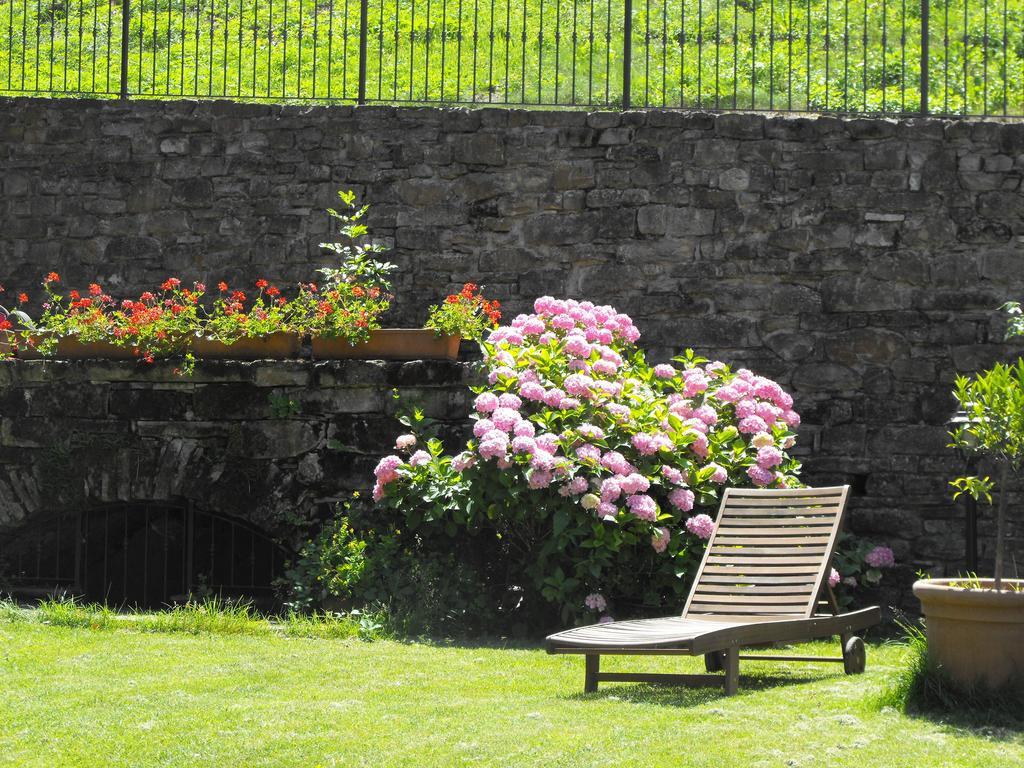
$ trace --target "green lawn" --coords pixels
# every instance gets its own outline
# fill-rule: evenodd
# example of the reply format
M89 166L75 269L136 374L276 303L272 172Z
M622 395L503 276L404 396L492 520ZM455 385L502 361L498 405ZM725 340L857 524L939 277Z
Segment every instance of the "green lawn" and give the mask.
M633 105L848 111L915 111L920 106L921 3L902 0L632 0L631 101ZM377 101L622 105L626 0L367 0L366 99ZM352 101L358 95L360 0L132 0L128 39L129 90L134 95ZM117 0L8 0L0 5L0 93L40 92L109 94L119 92L122 6ZM932 112L1024 115L1024 8L1018 0L929 0L929 92Z
M891 679L903 651L898 646L870 646L866 675L846 678L832 666L746 663L740 695L727 700L717 692L609 684L596 694L581 695L582 661L576 657L551 657L536 649L265 636L160 633L52 626L8 616L0 621L0 764L42 766L457 766L954 766L1024 766L1024 736L1021 731L986 728L968 730L875 708L869 699ZM607 669L649 667L697 669L699 659L618 660L608 661ZM818 643L798 646L799 653L832 654L835 647Z

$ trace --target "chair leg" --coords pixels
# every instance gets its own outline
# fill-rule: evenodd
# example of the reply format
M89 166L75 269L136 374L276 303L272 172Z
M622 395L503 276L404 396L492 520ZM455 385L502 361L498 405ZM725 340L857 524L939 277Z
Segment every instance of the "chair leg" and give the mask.
M600 665L600 655L596 654L587 654L585 657L585 680L584 693L590 693L598 691L598 676Z
M724 665L725 676L724 687L724 692L726 696L730 696L734 695L738 692L739 678L738 672L739 658L739 649L736 647L732 647L725 652Z

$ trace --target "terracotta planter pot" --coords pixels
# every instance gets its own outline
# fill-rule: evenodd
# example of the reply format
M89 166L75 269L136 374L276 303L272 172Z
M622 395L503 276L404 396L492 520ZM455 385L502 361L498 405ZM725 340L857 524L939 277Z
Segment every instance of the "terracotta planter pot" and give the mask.
M215 340L199 337L192 340L191 351L197 359L266 360L295 359L300 357L300 338L298 334L285 332L276 332L260 337L242 338L230 344Z
M381 329L371 332L369 340L365 343L353 345L343 338L319 337L312 337L312 351L314 359L387 359L391 360L440 359L456 360L458 356L460 336L437 336L433 330L425 329Z
M916 581L912 589L921 602L926 621L929 655L959 684L967 686L980 683L994 689L1014 679L1024 681L1024 591L1014 591L1011 587L1024 590L1024 580L1004 579L1002 591L992 590L993 579L979 579L981 588L971 589L949 586L965 579L933 579Z
M110 342L100 341L83 342L74 337L65 337L58 339L55 351L49 355L43 355L36 349L39 339L33 339L31 346L23 346L18 349L17 357L23 359L44 359L48 358L70 360L90 359L133 360L138 359L132 347L117 346Z

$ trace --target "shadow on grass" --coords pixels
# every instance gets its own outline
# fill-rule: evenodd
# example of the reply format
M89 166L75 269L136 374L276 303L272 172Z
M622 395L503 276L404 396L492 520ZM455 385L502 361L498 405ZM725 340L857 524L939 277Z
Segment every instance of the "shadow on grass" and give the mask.
M564 699L577 701L612 700L685 708L698 706L733 697L726 697L722 688L690 687L682 685L647 684L608 684L594 693L579 692L563 696ZM809 675L740 675L738 697L777 687L789 687L809 684L832 678L834 673L824 673Z

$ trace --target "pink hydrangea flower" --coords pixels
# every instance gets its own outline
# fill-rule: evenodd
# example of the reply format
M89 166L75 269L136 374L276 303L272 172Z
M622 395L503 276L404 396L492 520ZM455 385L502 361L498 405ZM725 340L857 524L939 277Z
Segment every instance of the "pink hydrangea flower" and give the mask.
M782 415L782 420L789 426L794 428L799 426L801 422L801 419L798 413L792 410L785 410Z
M526 321L521 325L521 330L524 335L531 336L537 336L545 332L546 326L543 320L537 317L528 317Z
M510 393L504 393L499 396L498 402L500 407L518 411L522 406L522 400L514 394Z
M605 502L612 502L618 499L622 492L622 489L618 481L614 478L607 478L602 483L600 488L601 496L601 500Z
M474 407L477 412L484 413L489 413L493 411L498 407L499 403L498 397L494 393L488 392L484 392L477 396L474 402Z
M374 474L377 480L380 484L385 485L398 479L399 475L397 469L402 463L402 459L394 455L384 457L379 461L374 470Z
M553 470L556 464L555 458L553 454L543 449L539 445L539 441L535 441L535 449L530 462L531 467L536 470L543 471L548 471Z
M706 466L715 468L712 475L711 474L710 480L715 483L720 484L727 482L728 478L727 470L722 466L716 463L711 463Z
M758 465L754 465L747 468L746 472L755 485L763 487L768 485L775 479L775 473Z
M699 514L687 519L685 524L688 531L699 538L706 540L710 538L714 531L714 522L707 514Z
M396 437L395 448L397 450L406 450L416 445L417 440L414 434L404 434Z
M598 624L605 624L614 623L613 617L609 615L602 615L599 620Z
M539 383L533 382L525 382L520 387L520 393L523 399L531 401L541 401L545 398L546 392L544 388Z
M684 485L686 482L686 477L681 471L673 467L666 465L661 467L661 472L664 478L670 482L677 485Z
M584 603L585 607L593 611L602 612L607 608L607 603L605 598L599 593L593 593L586 596Z
M834 588L839 584L841 580L841 576L835 568L831 568L830 573L828 579L828 583L830 587Z
M660 527L657 534L652 535L651 542L653 549L658 553L662 553L666 550L671 538L669 529L665 527Z
M594 362L591 366L591 370L594 374L610 376L615 374L616 370L616 366L611 362L607 360L602 359Z
M451 466L457 472L461 472L472 467L476 464L476 457L466 451L454 457Z
M531 489L541 489L549 487L553 479L553 473L545 470L534 470L528 473L528 484Z
M783 462L783 456L781 451L773 446L766 446L758 449L756 461L760 467L766 469L777 466Z
M865 563L873 568L883 569L893 567L895 564L894 552L888 547L884 546L877 546L865 555Z
M591 388L593 384L593 380L588 376L577 374L571 374L565 378L564 384L566 392L570 395L574 396L587 398L591 396Z
M591 444L587 443L576 448L575 453L580 460L587 462L600 462L601 453L600 449Z
M535 433L535 426L528 420L524 419L515 424L513 430L513 434L518 437L534 437Z
M512 441L511 445L513 453L534 453L536 446L534 439L528 436L516 436Z
M581 404L578 398L571 397L565 397L559 402L558 407L561 410L573 410L579 408Z
M572 334L565 338L565 349L568 354L574 357L581 358L586 358L590 357L592 350L591 344L582 335Z
M579 495L585 493L588 489L589 485L585 477L577 476L572 479L568 485L570 494L575 495Z
M757 432L751 440L751 445L756 448L760 448L774 445L774 440L771 434L764 432Z
M493 439L484 439L480 444L478 448L478 452L484 459L497 458L504 458L508 448L507 438L504 440L499 440Z
M536 440L538 447L552 454L556 452L558 447L558 438L556 435L549 433L544 433L536 436Z
M508 432L512 431L522 418L518 411L505 407L498 407L492 413L491 418L496 428Z
M738 428L739 432L746 434L754 434L758 432L767 432L768 426L763 419L755 415L745 417L739 421Z
M641 519L653 522L657 519L658 510L657 505L653 498L645 494L635 494L627 497L626 501L626 505L635 516Z
M691 490L684 488L675 488L668 496L669 502L675 507L683 511L689 511L693 509L695 499L695 495Z
M597 513L600 518L613 518L617 517L618 509L615 504L608 502L601 502L597 508Z
M544 396L544 403L550 407L557 408L562 399L566 398L566 393L561 389L556 387L547 391Z
M385 494L385 487L379 481L374 484L372 491L372 497L374 502L379 502L384 498Z
M600 440L605 437L605 432L599 427L590 423L583 423L577 429L577 431L580 435L589 439Z
M409 463L410 466L421 466L429 463L431 459L430 454L426 451L422 450L418 450L410 456Z
M640 474L632 471L629 475L617 478L619 485L624 493L629 494L634 494L646 492L650 487L650 483L647 478Z
M473 427L473 433L477 438L481 438L489 432L495 429L495 426L492 420L484 418L476 421Z
M662 379L669 379L673 378L677 375L677 371L672 365L666 364L659 364L654 367L653 371L655 376Z
M706 425L712 426L718 423L718 414L710 405L704 404L693 410L692 415L694 418L698 419Z
M756 414L755 413L756 403L753 399L745 398L735 404L735 414L738 419L743 419Z

